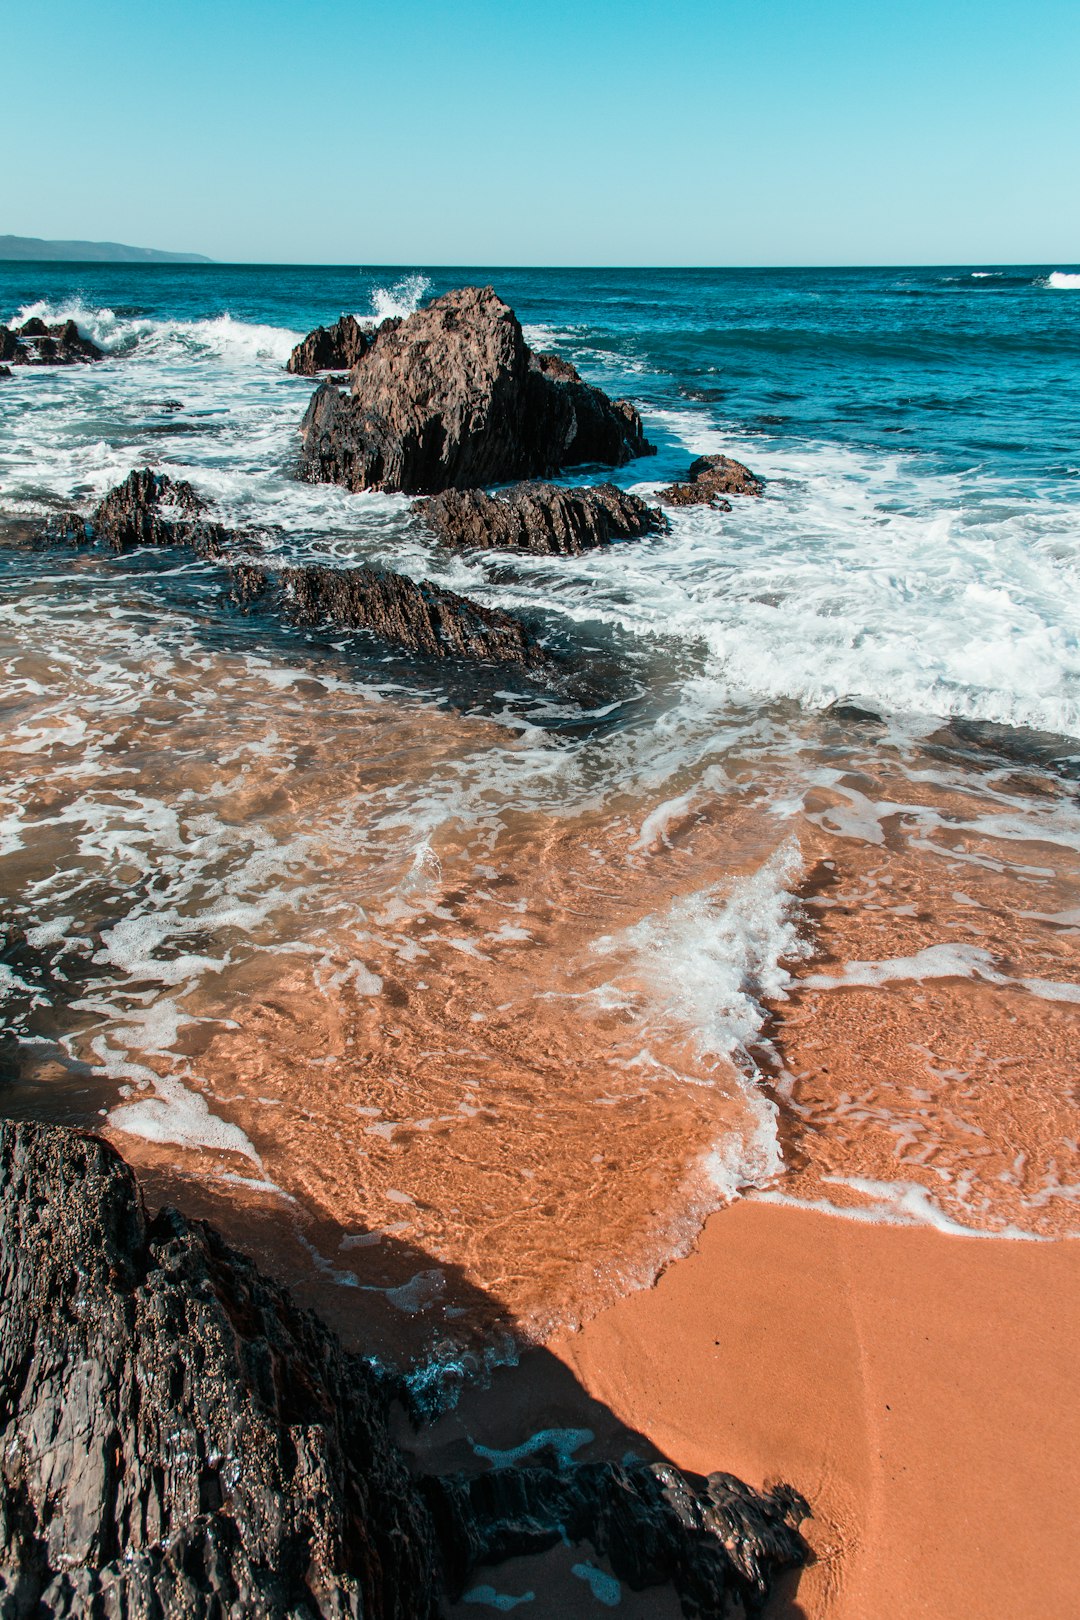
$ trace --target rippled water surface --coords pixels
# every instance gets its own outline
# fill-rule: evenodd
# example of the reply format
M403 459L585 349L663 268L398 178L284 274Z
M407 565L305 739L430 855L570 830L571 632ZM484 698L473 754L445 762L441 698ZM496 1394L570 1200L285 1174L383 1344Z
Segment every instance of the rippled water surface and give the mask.
M17 265L0 269L0 315L72 315L110 354L98 367L19 372L0 384L0 883L9 942L0 971L8 1110L102 1125L168 1194L294 1245L293 1265L344 1314L359 1290L413 1330L451 1336L487 1302L531 1333L590 1311L691 1241L705 1212L740 1194L831 1204L862 1218L933 1222L952 1230L1047 1238L1080 1227L1075 1056L1080 1015L1077 764L1080 759L1080 289L1072 266L816 272L527 272ZM407 499L298 484L291 470L310 382L282 369L296 337L342 312L396 313L465 280L491 281L515 306L530 338L637 403L660 452L616 475L641 493L683 473L692 454L724 449L766 476L765 498L673 512L671 534L573 559L442 553ZM92 501L144 463L190 478L229 521L256 528L271 555L377 561L522 613L563 655L570 675L555 691L506 690L501 675L424 669L361 638L292 635L231 614L220 569L178 554L106 559L26 543L50 511Z

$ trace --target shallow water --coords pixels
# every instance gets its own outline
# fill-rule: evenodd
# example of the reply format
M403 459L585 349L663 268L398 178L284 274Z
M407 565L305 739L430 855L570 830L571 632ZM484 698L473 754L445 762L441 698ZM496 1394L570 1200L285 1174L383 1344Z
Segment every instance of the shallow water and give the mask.
M1080 299L1045 267L1003 272L431 272L410 281L356 271L22 266L0 270L2 313L71 311L115 356L96 368L18 374L0 387L0 663L0 884L7 918L28 936L0 971L6 1026L21 1039L9 1109L99 1124L165 1189L241 1226L249 1210L300 1244L298 1264L340 1317L362 1290L412 1331L455 1335L485 1294L526 1333L587 1314L691 1243L705 1213L737 1195L795 1198L875 1219L930 1221L952 1230L1048 1238L1080 1227L1077 1101L1080 645L1077 423ZM766 495L721 512L674 511L671 535L569 560L450 556L431 543L407 500L295 483L296 428L312 384L281 369L296 335L346 308L385 314L465 279L493 280L541 341L640 406L661 453L617 475L645 493L708 449L740 455L769 479ZM90 502L137 464L189 477L271 554L383 562L526 614L568 659L569 677L553 695L416 667L369 642L277 632L229 612L219 569L177 556L120 560L26 548L17 536L60 505Z

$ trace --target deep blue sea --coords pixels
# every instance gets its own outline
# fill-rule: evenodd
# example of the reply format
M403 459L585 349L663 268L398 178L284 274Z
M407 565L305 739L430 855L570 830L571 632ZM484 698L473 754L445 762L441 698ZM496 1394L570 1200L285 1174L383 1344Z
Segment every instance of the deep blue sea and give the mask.
M1080 992L1067 953L1080 928L1074 771L1080 733L1080 268L1062 265L810 270L568 270L0 264L0 320L72 317L108 354L97 366L16 370L0 396L0 889L9 919L61 964L49 990L0 968L12 1028L41 1056L40 1096L22 1105L108 1126L151 1166L302 1211L319 1277L354 1287L364 1232L394 1233L502 1288L520 1319L541 1326L653 1272L716 1204L745 1191L866 1205L870 1217L1048 1232L1080 1182L1074 1129L1053 1125L1053 1057L1033 1125L986 1101L1015 1039L1064 1043ZM612 475L647 496L707 451L733 454L766 478L764 497L672 512L670 533L568 559L443 551L408 498L297 482L298 426L314 384L283 369L297 339L342 314L399 315L465 282L492 283L518 313L530 343L571 359L587 380L634 401L659 452ZM502 677L425 670L360 639L276 630L228 611L220 567L185 556L98 557L25 544L48 513L92 504L136 466L191 479L227 522L261 534L264 557L381 563L519 613L589 677L555 692L502 690ZM962 1053L914 1057L919 1084L874 1089L888 1063L852 1036L842 1096L783 1067L783 1016L803 972L819 1003L858 985L907 1017L927 981L965 985L973 1032ZM866 914L866 936L831 934L829 971L812 969L828 927ZM977 1033L1007 1003L1010 1034ZM835 717L838 700L880 718ZM798 1154L784 1135L809 1120ZM544 1234L558 1210L558 1255Z

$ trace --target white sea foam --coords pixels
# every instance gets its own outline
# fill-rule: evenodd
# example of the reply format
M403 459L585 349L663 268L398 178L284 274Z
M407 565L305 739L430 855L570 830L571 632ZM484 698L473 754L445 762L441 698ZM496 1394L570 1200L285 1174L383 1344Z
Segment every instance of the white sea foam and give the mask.
M927 947L911 956L874 961L847 962L839 974L810 974L800 980L800 988L825 990L858 987L876 988L891 982L908 980L919 981L942 978L968 978L999 987L1021 989L1044 1000L1080 1004L1080 984L1036 977L1012 976L1000 971L996 957L989 950L963 942L943 942Z
M1060 271L1053 271L1040 284L1050 289L1059 290L1080 290L1080 273Z
M826 1199L798 1199L776 1188L757 1189L750 1194L756 1201L814 1210L839 1218L877 1225L928 1226L947 1235L979 1239L1007 1239L1042 1242L1038 1235L1010 1225L989 1229L965 1225L949 1216L936 1203L922 1184L902 1181L887 1182L861 1177L823 1176L823 1182L853 1191L866 1200L862 1205L833 1204Z

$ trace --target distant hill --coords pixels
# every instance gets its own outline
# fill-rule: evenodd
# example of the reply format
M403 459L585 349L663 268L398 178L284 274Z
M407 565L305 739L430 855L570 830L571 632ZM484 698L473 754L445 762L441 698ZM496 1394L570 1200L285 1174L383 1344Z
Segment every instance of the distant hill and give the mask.
M111 242L59 241L0 234L0 260L93 262L166 263L213 263L204 255L139 248Z

